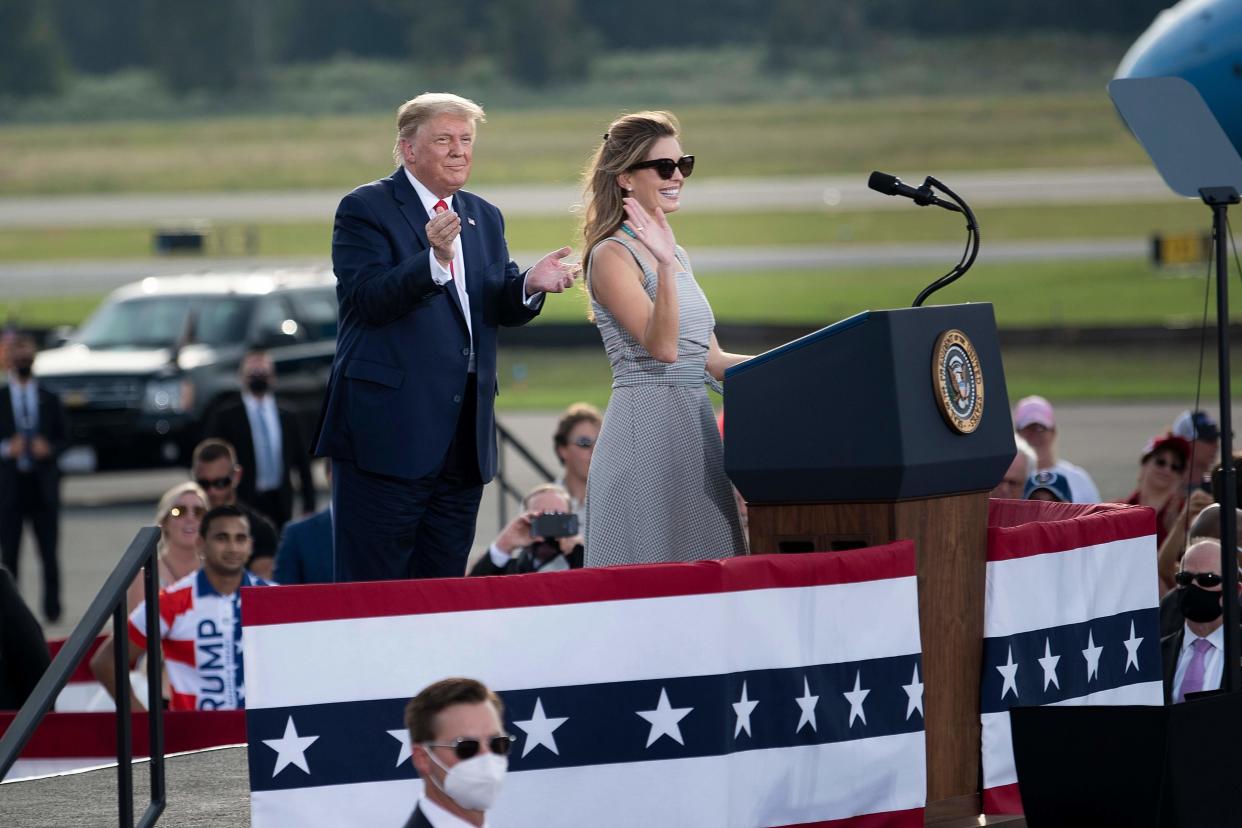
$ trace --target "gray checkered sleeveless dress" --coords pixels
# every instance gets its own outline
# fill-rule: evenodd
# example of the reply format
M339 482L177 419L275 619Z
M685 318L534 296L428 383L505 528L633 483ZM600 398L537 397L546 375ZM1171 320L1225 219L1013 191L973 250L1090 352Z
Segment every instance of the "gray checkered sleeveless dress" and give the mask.
M707 354L715 322L710 306L694 278L685 250L679 247L677 282L680 325L677 362L668 364L656 360L592 295L592 306L613 373L612 392L590 466L586 503L586 566L701 560L744 554L745 546L730 482L724 472L722 444L704 385ZM619 243L628 249L643 271L645 292L655 301L657 277L627 238L615 236L598 244Z

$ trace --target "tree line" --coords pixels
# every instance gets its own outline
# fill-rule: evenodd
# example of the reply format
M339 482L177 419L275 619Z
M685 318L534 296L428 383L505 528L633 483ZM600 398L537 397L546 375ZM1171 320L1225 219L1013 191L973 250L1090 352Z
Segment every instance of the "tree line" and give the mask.
M745 45L762 47L769 67L778 72L793 52L809 49L866 50L869 38L885 33L935 37L1044 30L1138 35L1171 0L1042 0L1036 4L1023 0L935 0L709 0L597 2L586 0L129 0L3 0L0 4L0 95L20 97L55 94L75 75L103 75L134 68L151 70L173 93L261 91L272 66L320 62L340 57L407 61L445 71L468 59L488 58L517 83L538 88L585 72L593 56L609 51Z

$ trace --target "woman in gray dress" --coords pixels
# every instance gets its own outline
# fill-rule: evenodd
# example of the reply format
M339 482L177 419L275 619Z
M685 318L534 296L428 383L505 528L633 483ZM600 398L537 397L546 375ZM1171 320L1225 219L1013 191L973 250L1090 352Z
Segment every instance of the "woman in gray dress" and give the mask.
M721 442L704 383L721 380L726 368L749 357L722 352L713 333L715 317L665 216L680 207L681 190L694 166L694 156L682 155L677 120L668 112L642 112L614 120L586 172L585 251L583 266L594 320L600 331L613 373L612 392L589 471L586 510L586 566L697 560L745 554L745 545L730 483L724 471Z

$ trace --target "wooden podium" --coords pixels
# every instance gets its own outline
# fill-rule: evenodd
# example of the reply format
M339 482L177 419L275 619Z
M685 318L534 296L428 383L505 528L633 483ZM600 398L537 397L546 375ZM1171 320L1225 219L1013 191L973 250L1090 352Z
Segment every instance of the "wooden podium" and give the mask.
M729 475L749 504L749 540L753 554L841 550L911 538L917 549L927 757L927 822L979 814L980 746L979 686L982 655L988 492L999 482L1016 453L992 305L973 304L862 313L733 367L726 375L725 462Z

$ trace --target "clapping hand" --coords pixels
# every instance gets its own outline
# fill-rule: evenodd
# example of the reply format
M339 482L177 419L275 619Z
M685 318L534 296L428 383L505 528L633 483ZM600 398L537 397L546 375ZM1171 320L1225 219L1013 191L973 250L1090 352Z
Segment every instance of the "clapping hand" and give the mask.
M435 216L429 220L425 228L429 244L433 247L437 260L447 267L455 257L454 242L461 232L461 218L454 212L446 209L437 212Z
M666 219L664 212L657 205L654 215L649 214L639 202L632 197L622 199L630 227L660 264L671 264L676 262L676 241L673 232Z
M580 271L580 264L562 261L573 252L570 247L566 246L544 256L531 268L526 277L526 291L528 296L540 292L560 293L569 288Z

